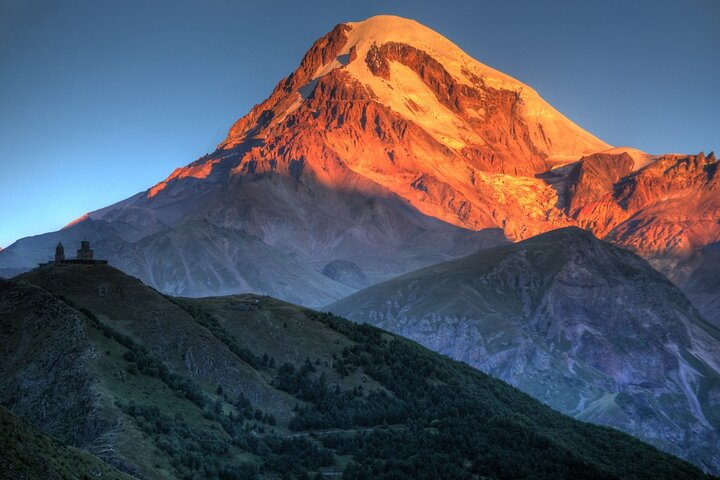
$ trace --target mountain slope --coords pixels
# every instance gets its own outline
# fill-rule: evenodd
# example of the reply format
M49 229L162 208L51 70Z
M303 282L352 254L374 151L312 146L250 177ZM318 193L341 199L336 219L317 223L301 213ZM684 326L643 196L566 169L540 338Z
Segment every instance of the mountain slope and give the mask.
M720 331L708 324L675 286L635 255L600 241L584 230L571 228L553 231L516 244L483 251L461 259L426 268L368 288L330 306L330 310L359 322L367 322L416 340L434 350L465 362L512 384L564 412L587 421L617 427L714 471L720 470Z
M608 240L636 250L679 284L692 283L692 260L704 246L720 240L720 188L714 155L649 155L631 148L612 148L565 118L528 86L477 61L441 35L414 21L388 15L337 25L311 46L295 71L278 83L271 95L235 123L215 151L171 173L165 180L119 203L87 214L61 232L18 241L0 253L0 272L9 276L43 261L58 239L74 244L79 236L108 247L98 250L116 266L167 293L192 296L244 291L266 293L307 305L322 305L357 288L317 274L336 261L347 262L371 284L438 262L561 227L579 225ZM208 223L218 241L199 238L198 222ZM213 267L197 267L200 256ZM683 280L675 274L678 270L688 271ZM719 314L714 308L706 313L712 318ZM274 262L253 261L256 255ZM263 276L252 270L262 266ZM99 221L107 227L96 231Z
M598 154L585 157L576 163L557 188L565 188L565 211L583 227L617 245L630 249L648 259L652 265L681 287L691 298L700 300L692 294L708 275L720 279L720 270L715 262L702 262L708 246L720 241L720 178L718 174L718 161L714 154L682 155L667 155L656 157L637 170L635 160L627 152L618 154ZM720 325L720 309L701 300L697 305L708 319ZM716 296L720 295L719 282L706 282L709 286L703 292Z
M264 297L249 295L195 299L165 297L107 265L50 265L27 273L18 280L0 282L1 403L42 430L91 451L110 464L143 478L273 478L319 472L351 478L411 479L487 477L689 479L708 478L696 468L617 431L582 423L561 415L502 382L389 333Z
M674 276L688 297L704 316L716 326L720 328L720 242L715 242L706 246L679 265L669 264L674 270Z
M505 241L494 234L477 239L476 230L501 228L513 239L546 229L546 221L563 223L552 210L554 191L532 175L546 169L545 157L553 154L577 155L608 147L554 110L529 87L474 60L438 34L410 20L381 15L358 23L341 24L313 45L295 72L280 82L270 97L237 122L215 152L173 172L165 181L118 204L89 214L51 238L72 243L85 222L104 221L115 230L116 241L137 244L141 238L175 229L187 222L206 221L221 229L249 234L317 272L336 259L355 263L372 282ZM155 280L155 267L136 267L140 261L110 247L104 255L115 265L170 293L195 295L207 293L201 272L187 271L172 263L163 269L176 272L170 281ZM0 267L9 274L46 259L46 250L32 249L32 239L16 243L0 255ZM243 282L223 281L214 294L244 288ZM303 291L302 303L319 305L325 302ZM340 298L342 286L327 285L320 287ZM200 248L200 253L222 262L211 250ZM270 293L264 287L247 282L251 290ZM101 240L89 231L85 236L94 243ZM175 285L188 285L186 290L174 290ZM524 211L521 219L511 212Z
M57 243L62 241L69 251L83 239L90 239L97 258L109 259L110 263L167 293L190 296L244 292L261 292L306 305L322 305L347 295L356 290L319 273L325 266L340 258L355 264L371 283L384 280L393 275L507 242L500 229L473 231L456 227L419 213L396 197L382 190L375 196L332 190L319 185L303 185L277 176L260 177L249 180L238 179L234 189L217 193L216 202L206 205L207 211L191 215L171 227L163 222L171 219L163 217L162 221L150 222L147 235L137 235L137 229L127 226L145 215L154 215L158 212L149 207L130 207L109 213L101 220L89 218L60 231L28 238L14 244L2 253L0 273L10 277L27 270L36 263L48 261Z
M0 406L0 470L5 478L32 480L49 480L75 478L90 478L128 480L132 478L112 469L86 452L65 445L39 432L5 409Z

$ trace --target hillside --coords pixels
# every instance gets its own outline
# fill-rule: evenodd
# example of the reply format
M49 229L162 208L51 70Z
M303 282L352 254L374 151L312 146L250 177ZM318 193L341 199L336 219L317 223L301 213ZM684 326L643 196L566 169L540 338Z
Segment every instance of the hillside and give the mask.
M130 480L129 476L112 469L88 453L66 445L39 432L1 406L0 409L0 471L3 478L18 480L54 480L76 478L94 478L102 480Z
M448 478L544 478L663 479L706 478L698 469L620 432L572 420L498 380L395 335L265 297L249 295L195 299L166 297L108 265L64 264L38 268L12 281L0 281L0 403L48 434L87 450L119 469L144 478L304 478L305 473L343 474L343 478L413 479Z
M720 331L702 318L683 294L637 255L601 241L579 228L556 230L519 243L482 251L464 258L420 270L368 288L330 306L330 310L358 322L366 322L411 338L434 350L467 363L509 383L565 413L590 422L619 428L717 473L720 469Z

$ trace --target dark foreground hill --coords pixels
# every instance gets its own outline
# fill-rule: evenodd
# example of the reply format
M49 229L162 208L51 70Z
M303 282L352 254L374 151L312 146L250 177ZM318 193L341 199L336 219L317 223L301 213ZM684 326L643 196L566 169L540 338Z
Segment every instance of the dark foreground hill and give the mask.
M366 322L408 337L436 351L465 362L510 383L559 410L580 419L619 428L717 473L720 469L720 331L703 319L679 290L637 255L599 240L578 227L555 230L518 243L479 252L465 258L429 267L366 289L332 305L330 310L358 322Z
M109 480L131 480L129 476L113 469L89 453L66 445L41 433L4 408L0 406L0 477L10 479L37 479L50 480L71 478Z
M463 479L467 478L626 479L708 479L698 468L613 429L579 422L554 411L507 384L390 333L264 297L249 295L195 299L169 298L106 265L50 265L0 284L0 402L21 418L65 442L87 450L114 467L140 478L303 478L341 473L346 479Z

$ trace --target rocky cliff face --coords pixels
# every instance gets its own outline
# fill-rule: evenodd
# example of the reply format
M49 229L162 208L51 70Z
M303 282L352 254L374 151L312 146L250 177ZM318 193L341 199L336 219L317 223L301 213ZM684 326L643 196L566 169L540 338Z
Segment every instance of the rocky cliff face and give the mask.
M96 478L100 480L130 480L134 478L111 468L93 456L76 448L71 447L40 432L4 408L0 406L0 455L0 470L7 479L27 479Z
M139 473L128 466L125 457L107 442L121 429L115 409L102 394L101 380L96 377L96 363L103 354L91 340L91 332L81 313L48 292L36 286L0 280L0 331L3 361L0 367L0 403L44 432L62 441L94 453L110 464L125 470Z
M484 251L465 258L427 268L368 288L328 307L358 322L368 322L407 336L435 350L464 361L510 383L566 413L588 421L619 428L714 471L720 470L720 419L720 331L708 324L679 290L636 255L600 241L581 229L573 228L554 231L516 244Z
M22 317L24 321L22 325L2 321L3 351L15 353L1 366L0 403L13 405L14 411L19 415L35 419L51 434L87 448L96 440L100 431L109 427L100 417L100 408L96 393L96 383L90 371L93 357L98 354L88 340L80 315L50 294L36 287L2 281L0 288L3 293L3 301L0 307L0 316L4 319Z
M708 321L720 328L720 273L720 242L715 242L706 246L680 262L664 259L657 260L658 268L665 269L682 288L684 292Z
M717 174L718 161L715 155L662 155L640 170L634 171L632 158L625 153L618 155L595 155L580 159L567 179L568 199L566 212L582 226L615 243L631 249L648 258L687 258L704 246L720 240L720 178Z
M322 270L323 275L351 287L361 289L368 286L367 278L362 270L355 264L351 262L340 260L336 260L327 264Z
M720 290L715 279L720 278L720 270L709 247L720 240L720 178L718 174L718 161L714 154L682 155L668 155L657 157L641 169L634 169L634 160L627 153L594 155L582 158L558 184L566 188L564 211L581 226L615 244L632 250L649 260L652 265L678 285L687 293L708 320L720 326L720 309L712 297L720 296Z

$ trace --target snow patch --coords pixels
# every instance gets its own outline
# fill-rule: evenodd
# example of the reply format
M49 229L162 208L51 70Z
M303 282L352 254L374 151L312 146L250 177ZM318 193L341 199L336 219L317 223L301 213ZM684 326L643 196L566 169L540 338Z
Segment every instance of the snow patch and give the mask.
M533 89L519 81L472 58L459 47L433 30L415 21L396 16L379 15L360 22L347 23L352 27L348 40L340 54L346 54L355 46L358 59L344 67L352 76L361 82L372 86L376 92L377 79L368 68L364 60L373 44L381 45L388 42L405 43L425 52L441 64L455 79L458 83L474 86L474 78L481 78L488 87L516 92L522 100L533 140L538 145L545 143L545 137L563 138L563 145L548 145L552 154L565 154L588 153L610 147L573 123L541 98ZM397 102L387 103L393 109L397 106ZM395 80L391 72L392 84ZM382 99L384 104L388 99ZM398 113L404 114L400 109Z
M629 147L624 147L616 147L600 152L608 154L619 155L626 152L633 160L634 162L633 171L638 170L654 162L659 156L652 155L635 148Z

